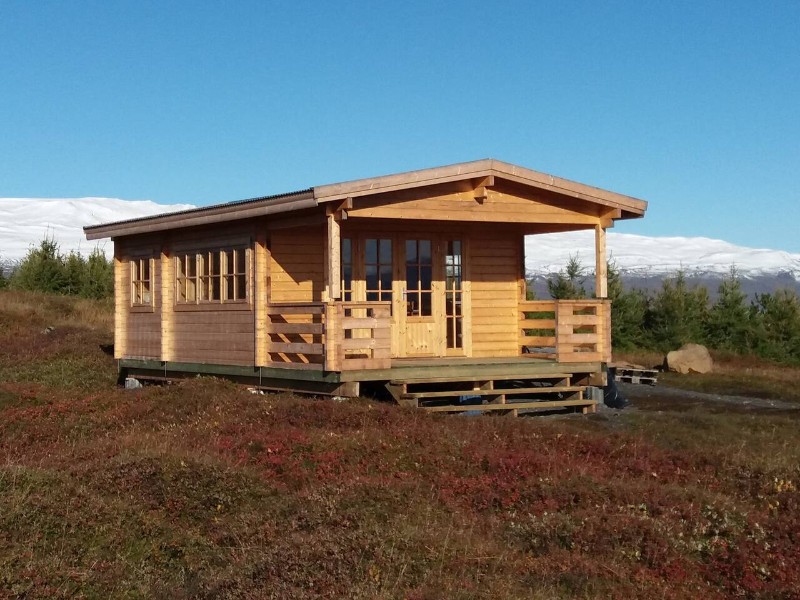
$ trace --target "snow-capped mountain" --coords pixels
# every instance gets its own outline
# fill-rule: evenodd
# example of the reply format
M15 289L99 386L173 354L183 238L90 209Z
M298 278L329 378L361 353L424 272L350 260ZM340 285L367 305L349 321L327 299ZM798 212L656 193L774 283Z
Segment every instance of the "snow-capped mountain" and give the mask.
M676 273L679 269L692 276L722 276L728 274L733 266L742 277L756 277L778 275L788 275L800 282L800 255L779 250L761 249L738 246L722 240L699 237L652 237L608 232L607 237L607 255L614 261L621 272L629 276L642 277ZM586 269L594 271L594 231L582 231L532 236L526 238L526 269L533 274L544 274L556 272L563 268L570 256L577 256Z
M13 262L24 257L28 250L44 239L53 239L59 244L61 252L67 253L73 250L88 255L96 246L96 242L88 242L81 228L85 226L195 208L191 205L163 205L148 201L134 201L109 198L90 197L65 199L19 198L0 198L0 261ZM112 244L101 239L99 246L109 257L113 252Z
M727 274L733 265L743 278L779 277L784 281L800 282L800 255L777 250L742 247L720 240L698 237L650 237L609 232L607 239L608 254L627 278L656 278L673 274L681 268L689 276L715 279ZM64 254L74 249L88 255L95 246L93 242L87 242L82 232L82 226L194 208L190 205L165 205L147 201L132 201L109 198L48 199L27 198L0 198L0 262L20 260L29 249L46 237L55 238ZM594 269L594 235L592 231L531 236L526 239L526 266L529 273L540 276L556 272L564 267L571 256L577 256L589 272ZM100 241L100 247L110 256L112 249L109 241Z

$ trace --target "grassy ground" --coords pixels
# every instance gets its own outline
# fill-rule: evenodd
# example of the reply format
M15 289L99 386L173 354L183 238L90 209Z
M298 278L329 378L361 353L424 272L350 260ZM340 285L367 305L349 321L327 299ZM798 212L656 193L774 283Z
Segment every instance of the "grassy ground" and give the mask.
M663 373L659 375L659 382L678 388L709 393L744 396L800 402L800 367L789 367L754 357L744 357L719 353L711 353L714 360L714 372L707 374L693 374ZM654 352L633 352L615 355L615 360L637 364L650 367L662 364L664 356Z
M336 403L282 394L257 396L222 381L203 379L133 391L114 389L114 362L100 347L110 342L108 312L103 306L0 292L0 596L24 598L298 598L791 598L800 596L800 446L795 442L799 419L788 415L637 411L565 419L435 416L366 401Z

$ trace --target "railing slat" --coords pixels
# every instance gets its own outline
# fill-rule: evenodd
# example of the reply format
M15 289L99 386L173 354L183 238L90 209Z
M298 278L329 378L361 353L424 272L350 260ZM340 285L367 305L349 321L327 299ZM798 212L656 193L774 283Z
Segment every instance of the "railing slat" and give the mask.
M271 334L298 334L319 335L323 333L323 323L288 323L272 322L265 325L266 333Z

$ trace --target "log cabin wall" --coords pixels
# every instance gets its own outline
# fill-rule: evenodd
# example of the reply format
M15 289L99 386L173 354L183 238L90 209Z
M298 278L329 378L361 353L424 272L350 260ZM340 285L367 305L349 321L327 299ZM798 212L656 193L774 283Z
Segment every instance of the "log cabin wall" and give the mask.
M267 297L269 304L322 302L325 297L325 263L326 229L323 225L277 229L269 232L267 267L268 274ZM305 363L313 359L301 354L290 354L270 351L271 343L322 344L322 336L318 333L303 333L281 334L269 331L263 335L266 352L262 360L280 363ZM321 314L298 314L274 315L275 322L295 325L316 323L321 328ZM266 318L265 327L270 330L271 318ZM322 360L321 355L312 360Z
M199 229L173 232L170 243L170 263L174 268L176 257L202 255L222 251L229 252L234 249L245 254L247 295L243 301L225 301L225 294L221 293L221 302L188 302L176 297L172 319L172 344L169 360L180 362L240 365L255 365L255 317L254 302L259 284L255 276L255 229L253 221L244 221L225 228ZM177 289L177 274L173 274L172 285Z
M519 355L518 338L520 287L522 234L504 234L484 232L475 235L471 240L468 264L471 276L472 357L494 357L515 356Z
M325 283L325 261L326 229L322 226L287 228L270 232L269 255L269 303L306 302L322 302Z

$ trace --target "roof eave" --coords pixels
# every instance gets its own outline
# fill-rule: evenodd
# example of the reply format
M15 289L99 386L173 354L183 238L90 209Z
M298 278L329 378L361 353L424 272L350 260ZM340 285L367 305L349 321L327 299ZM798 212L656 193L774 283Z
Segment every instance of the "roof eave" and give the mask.
M643 215L647 207L647 203L639 199L528 169L493 159L485 159L476 161L379 177L313 187L314 195L319 203L331 202L343 199L413 188L493 175L500 178L584 200L623 210L638 215Z
M173 229L212 224L270 215L316 207L318 204L311 189L300 192L248 202L237 202L170 213L117 222L88 226L83 228L87 241L162 231Z

